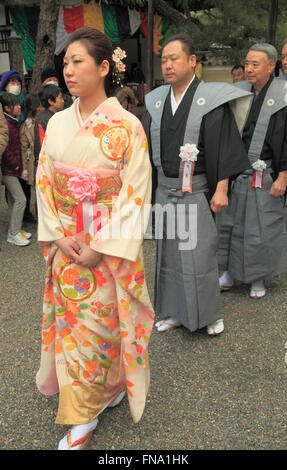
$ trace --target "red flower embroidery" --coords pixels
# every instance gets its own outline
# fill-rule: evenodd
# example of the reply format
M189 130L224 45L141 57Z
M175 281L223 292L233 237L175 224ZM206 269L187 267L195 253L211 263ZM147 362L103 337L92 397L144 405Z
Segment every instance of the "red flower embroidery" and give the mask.
M98 124L93 128L93 132L92 130L94 136L96 137L100 137L101 136L103 132L107 130L109 126L103 123L99 124Z
M72 329L78 322L76 315L71 310L67 310L66 313L66 315L64 317L65 322L67 322Z
M140 339L145 333L145 331L142 327L142 324L138 324L135 328L135 337L136 339Z
M100 287L107 282L107 281L106 277L105 279L101 271L99 270L95 270L94 272L96 277L97 283L98 283Z
M140 354L142 354L143 350L143 348L139 343L136 348L136 351Z

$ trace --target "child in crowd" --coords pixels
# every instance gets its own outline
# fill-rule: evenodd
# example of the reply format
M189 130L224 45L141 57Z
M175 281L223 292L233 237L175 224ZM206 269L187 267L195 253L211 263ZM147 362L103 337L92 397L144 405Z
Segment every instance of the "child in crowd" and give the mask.
M39 92L39 97L42 105L44 109L38 116L36 120L35 127L34 154L35 152L35 168L37 168L39 155L43 141L47 125L49 120L55 113L64 109L64 102L62 89L55 85L46 85L41 88Z
M26 207L23 220L29 222L35 220L33 215L30 211L31 191L34 186L35 180L34 159L35 161L34 152L34 137L35 139L34 131L36 118L44 109L37 94L30 94L26 96L24 111L24 122L21 127L20 131L20 135L22 151L22 156L23 170L20 182L27 200Z
M19 125L19 117L21 113L21 106L18 96L10 93L5 93L0 96L0 101L2 105L5 117L7 122L9 133L9 138L8 145L3 155L1 167L2 167L2 181L7 190L7 199L9 210L9 224L7 241L19 246L26 246L30 244L31 233L25 232L22 228L23 217L26 205L26 198L19 180L22 174L23 169Z
M24 120L23 108L24 106L24 98L22 90L22 80L20 75L18 71L16 70L11 70L9 71L4 73L1 78L0 89L0 94L9 93L11 93L17 96L18 96L20 102L21 108L21 112L19 118L18 117L19 122L23 122Z

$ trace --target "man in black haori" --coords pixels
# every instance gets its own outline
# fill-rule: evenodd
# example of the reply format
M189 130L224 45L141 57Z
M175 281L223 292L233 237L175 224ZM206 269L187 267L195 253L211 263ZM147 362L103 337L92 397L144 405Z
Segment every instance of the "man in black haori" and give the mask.
M224 271L219 281L221 290L230 290L235 280L251 284L250 294L251 298L262 298L266 293L264 280L272 277L280 273L282 268L281 259L286 240L283 215L283 197L286 191L287 181L287 123L286 90L284 81L273 77L273 72L277 59L277 51L272 45L263 43L251 47L246 58L245 67L247 81L238 83L239 88L254 92L254 98L243 129L242 138L250 164L250 169L239 175L233 183L229 200L229 207L222 216L220 224L219 253L219 266Z
M206 327L209 335L220 334L224 329L224 324L219 315L219 303L220 293L218 281L217 242L217 229L211 209L215 215L228 207L228 199L227 195L229 179L236 176L249 167L247 158L229 102L240 100L250 102L250 94L231 85L223 83L203 83L195 76L196 58L190 36L178 35L168 39L163 47L161 60L163 77L168 84L155 89L146 96L147 112L142 121L148 137L153 167L157 173L157 184L154 208L157 244L157 255L155 285L155 312L162 317L167 317L156 324L158 331L164 331L182 325L192 331Z

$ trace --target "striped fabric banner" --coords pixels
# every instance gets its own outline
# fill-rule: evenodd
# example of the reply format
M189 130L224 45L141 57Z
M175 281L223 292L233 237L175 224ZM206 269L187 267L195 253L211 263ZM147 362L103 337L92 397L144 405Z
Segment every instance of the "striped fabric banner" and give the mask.
M153 47L155 55L160 55L161 51L161 47L164 40L167 34L169 28L171 24L168 18L159 16L160 15L154 14L153 37ZM148 12L141 12L141 24L143 35L147 40L148 34Z
M15 30L17 34L22 40L22 45L23 57L25 64L26 70L29 71L33 70L34 65L35 51L36 37L37 33L40 7L20 7L11 9L10 7L11 16Z
M64 48L68 35L77 28L84 26L95 28L104 33L110 39L113 44L117 45L122 41L132 37L141 25L140 15L138 11L113 6L95 3L90 3L69 7L63 5L60 9L56 37L56 47L55 54L58 55Z
M87 4L82 3L72 6L60 6L56 35L56 43L55 54L58 55L63 51L69 34L76 29L86 26L95 28L104 33L111 41L116 46L121 42L132 37L138 30L141 27L145 38L147 38L148 30L148 19L147 12L140 12L136 10L128 8L123 8L94 2ZM39 7L9 7L14 27L17 34L22 38L23 56L27 70L32 70L34 66L35 50L35 45L39 16ZM154 15L154 51L156 55L160 55L161 45L170 24L168 20L157 15Z

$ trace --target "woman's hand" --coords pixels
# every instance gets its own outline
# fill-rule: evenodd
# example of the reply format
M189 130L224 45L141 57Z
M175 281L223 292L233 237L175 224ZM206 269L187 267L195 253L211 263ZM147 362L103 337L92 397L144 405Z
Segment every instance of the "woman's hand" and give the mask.
M78 258L77 259L76 263L81 266L91 268L91 267L95 267L99 262L101 260L102 254L92 249L87 245L85 245L80 249Z
M55 245L63 252L65 256L71 259L76 262L79 256L79 253L81 248L79 244L72 238L68 237L65 237L56 241L55 240Z

